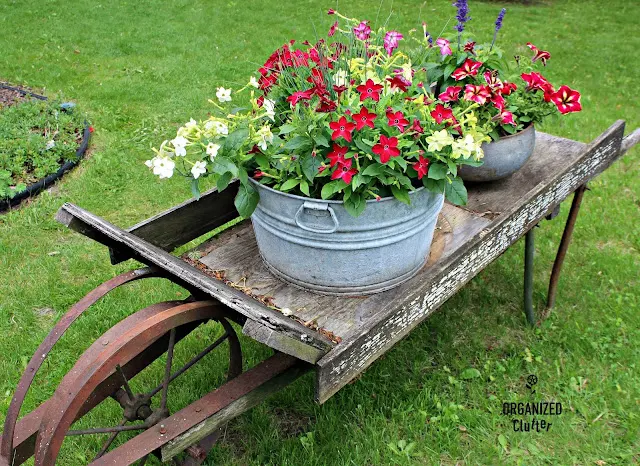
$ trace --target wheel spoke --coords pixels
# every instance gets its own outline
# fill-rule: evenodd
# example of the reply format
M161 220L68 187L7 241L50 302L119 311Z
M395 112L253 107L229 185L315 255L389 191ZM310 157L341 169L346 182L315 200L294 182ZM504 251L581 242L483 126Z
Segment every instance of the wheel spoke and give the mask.
M73 436L86 435L108 433L128 431L138 430L142 430L146 429L151 426L145 423L133 425L121 425L112 427L98 428L79 430L70 430L64 435L69 436Z
M229 337L229 334L225 332L220 338L206 348L193 358L180 369L177 371L170 377L169 382L170 383L185 372L209 353L218 346L225 340ZM152 390L145 395L150 398L157 394L163 387L165 383L162 383Z
M133 400L134 396L127 379L120 365L119 364L115 366L118 373L119 373L121 377L123 382L123 386L129 399L129 400Z
M166 409L167 403L169 382L170 382L175 340L176 328L171 328L170 336L167 354L167 359L165 367L165 374L163 382L163 386L161 402L161 409Z
M121 431L114 431L116 432L112 432L100 451L94 458L94 461L104 455L111 445L113 443L120 432ZM120 422L120 426L124 426L128 420L124 419Z

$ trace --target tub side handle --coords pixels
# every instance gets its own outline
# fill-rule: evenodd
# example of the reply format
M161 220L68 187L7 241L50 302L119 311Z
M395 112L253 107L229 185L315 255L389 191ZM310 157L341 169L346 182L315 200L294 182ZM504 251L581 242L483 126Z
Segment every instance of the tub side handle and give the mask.
M316 233L328 234L333 233L338 229L339 223L334 211L329 205L328 203L320 202L305 201L299 208L296 213L295 220L296 225L304 230ZM304 210L305 209L320 211L327 211L329 212L333 222L333 227L325 229L316 228L306 225L301 221L300 217Z

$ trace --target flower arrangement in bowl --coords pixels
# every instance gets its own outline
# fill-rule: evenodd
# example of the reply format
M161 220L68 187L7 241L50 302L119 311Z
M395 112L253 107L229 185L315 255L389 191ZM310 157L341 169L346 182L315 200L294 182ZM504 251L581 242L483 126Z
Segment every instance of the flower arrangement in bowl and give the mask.
M467 0L455 0L456 16L455 34L439 38L435 42L423 24L424 35L422 45L413 52L414 61L423 61L430 80L436 83L438 99L466 110L472 109L478 120L476 125L491 136L491 142L483 145L484 157L482 165L477 167L469 166L461 167L460 176L467 181L492 181L507 177L521 168L533 153L535 138L535 125L550 116L577 112L582 109L579 92L565 85L556 88L540 73L540 67L545 67L551 56L549 52L540 49L530 42L526 44L529 49L530 57L515 56L513 61L505 61L503 52L495 43L504 20L506 9L500 11L495 22L494 34L491 43L479 44L464 30L470 18Z
M299 48L293 40L277 49L244 87L236 91L222 87L217 89L213 115L202 121L191 120L177 131L175 139L163 142L147 165L161 178L169 178L176 172L190 179L194 196L199 196L199 180L210 177L220 191L226 188L235 177L240 181L235 204L242 217L251 216L259 249L267 266L280 277L302 287L326 293L370 293L390 288L413 276L425 263L444 195L455 204L465 204L467 195L457 169L464 164L477 165L483 158L482 144L491 139L486 128L478 124L480 107L468 105L465 100L444 100L431 93L427 67L414 65L402 46L405 37L398 31L372 27L369 23L328 11L336 19L325 37L315 43L303 42Z

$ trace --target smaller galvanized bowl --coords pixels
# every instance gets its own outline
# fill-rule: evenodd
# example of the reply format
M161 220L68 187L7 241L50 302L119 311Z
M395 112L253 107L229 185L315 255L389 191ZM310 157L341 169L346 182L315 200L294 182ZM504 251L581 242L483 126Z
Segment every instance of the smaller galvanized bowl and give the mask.
M508 177L524 166L533 153L535 142L535 131L533 123L522 131L513 135L504 137L495 142L483 143L482 148L484 152L483 165L476 167L465 165L460 167L458 173L463 180L473 182L486 182L499 180Z

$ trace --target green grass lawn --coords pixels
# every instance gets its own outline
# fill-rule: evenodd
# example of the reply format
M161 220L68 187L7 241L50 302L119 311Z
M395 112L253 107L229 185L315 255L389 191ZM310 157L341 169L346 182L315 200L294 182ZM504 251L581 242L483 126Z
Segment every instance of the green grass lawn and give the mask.
M455 296L439 312L321 407L313 403L313 375L309 375L228 426L221 444L207 464L582 464L637 464L640 460L640 151L636 148L590 185L568 256L554 313L535 330L527 329L521 310L523 243L518 243ZM151 149L191 117L203 118L217 85L244 84L249 74L277 47L290 38L314 39L314 28L323 29L331 22L323 13L336 2L310 1L192 1L64 2L57 0L4 1L0 6L0 79L64 94L85 108L96 130L88 159L53 189L22 208L0 217L0 422L8 406L14 388L31 355L56 320L85 293L133 264L110 267L105 249L56 223L52 217L64 201L74 202L124 228L190 197L188 186L180 180L158 181L143 164ZM631 0L551 0L527 6L509 2L501 44L531 42L552 53L547 76L582 91L584 111L548 125L543 131L588 142L618 119L626 119L629 130L640 125L637 93L640 82L637 24L640 4ZM88 345L123 317L152 302L185 297L184 291L156 279L115 292L76 323L51 354L25 404L30 410L52 394L56 384ZM508 417L501 415L502 402L530 400L524 379L532 372L538 376L536 399L561 401L564 410L547 433L514 432ZM561 216L537 229L535 305L542 310L549 272L569 206L564 204ZM418 1L394 0L392 22L405 31L425 20L434 32L454 13L449 0L429 1L418 18ZM225 361L221 353L209 358L171 391L172 407L179 407L219 382ZM490 36L501 2L471 1L472 30ZM67 444L60 465L86 464L96 444ZM356 0L338 7L347 14L375 20L378 3ZM266 347L243 339L247 366L271 354ZM183 349L198 348L219 330L211 327L194 336ZM111 405L92 413L116 422L117 411ZM159 380L160 366L144 376L147 382ZM386 17L392 3L386 1L379 16Z

